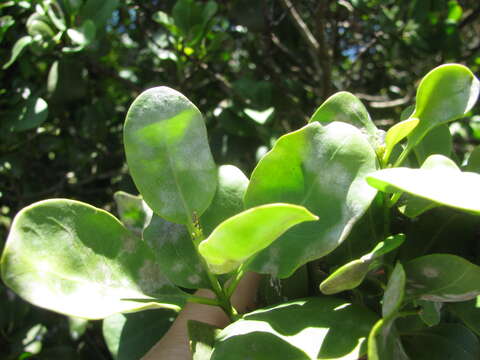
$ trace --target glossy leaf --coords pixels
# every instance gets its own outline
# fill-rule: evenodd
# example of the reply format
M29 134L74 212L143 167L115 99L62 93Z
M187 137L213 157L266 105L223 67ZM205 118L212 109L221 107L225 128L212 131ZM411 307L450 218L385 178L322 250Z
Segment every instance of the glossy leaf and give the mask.
M200 218L200 223L201 223L204 235L208 236L219 224L230 217L239 213L243 210L243 198L247 188L249 180L240 169L232 165L223 165L218 168L218 182L216 192L212 201L209 207Z
M411 355L412 359L419 360L428 360L432 359L439 360L472 360L480 358L480 345L477 337L464 326L457 324L443 324L438 326L421 331L408 334L402 337L406 352Z
M480 267L456 255L442 254L433 254L420 257L410 261L405 266L405 271L407 275L407 294L421 299L430 301L447 302L466 301L476 297L480 292Z
M377 244L371 253L371 257L374 258L374 259L387 254L401 246L404 243L405 239L405 235L403 234L395 234L397 235L392 235L388 237L383 241Z
M414 118L410 118L396 124L389 129L386 134L385 139L385 151L383 157L384 163L388 162L393 149L395 146L397 144L409 135L412 130L418 125L419 119Z
M200 111L184 96L178 92L167 87L157 87L145 91L133 102L127 114L124 131L125 150L130 172L136 185L146 202L155 213L170 221L192 226L194 214L200 216L211 203L216 189L216 169L208 145L205 125Z
M396 328L393 317L392 319L380 319L371 329L368 339L368 360L409 360L409 358L405 352Z
M188 231L184 225L172 223L153 214L150 224L146 228L143 234L144 239L154 251L157 258L160 270L168 279L177 285L186 288L194 289L201 288L208 288L210 283L201 261L190 236Z
M369 270L370 261L360 259L356 259L342 266L329 275L320 285L320 289L323 294L328 295L334 294L339 292L356 288L362 283Z
M123 224L130 230L140 236L150 221L152 216L152 211L140 196L136 196L122 191L119 191L114 194L114 200L116 204L119 217Z
M378 130L371 119L369 114L362 102L354 95L345 91L341 91L329 97L315 112L309 121L310 122L330 123L335 121L348 123L367 133L369 140L374 148L380 145L377 139L378 134Z
M409 142L408 146L413 148L430 130L439 125L462 117L473 107L478 97L480 88L480 84L478 80L468 68L459 64L444 64L430 71L422 80L417 90L416 99L416 107L412 117L420 119L419 124L409 136Z
M270 273L282 278L290 275L300 266L311 260L324 256L332 251L345 240L354 224L360 219L370 205L376 192L365 183L365 176L376 169L376 154L360 130L349 124L337 122L324 126L315 121L299 130L281 137L270 152L265 155L254 170L245 198L245 205L249 207L275 202L291 203L305 206L322 219L318 222L302 224L286 233L268 248L260 253L252 263L250 268L261 273Z
M114 217L105 211L77 201L62 199L53 199L36 203L21 210L15 218L1 260L1 271L3 281L18 294L31 303L63 314L92 319L102 318L118 312L131 311L164 306L178 309L184 302L184 295L161 275L153 253L143 242L131 233ZM151 296L160 297L165 304L122 300L128 298L147 299Z
M430 164L435 164L435 167L425 167L420 169L402 168L393 168L380 170L367 176L367 182L372 186L384 192L391 193L401 191L444 205L471 212L476 214L480 214L480 194L477 190L480 186L480 175L475 173L463 172L452 166L438 166L443 162L452 162L448 159L438 155L425 160ZM420 210L415 208L415 212L423 210L420 206Z
M397 262L393 271L390 276L384 293L382 307L382 315L384 319L392 318L401 306L404 297L406 280L405 272L401 263Z
M163 309L158 310L151 310L128 314L115 314L104 319L102 326L103 334L105 341L110 352L115 360L124 360L141 359L162 337L169 329L176 315L174 311Z
M188 329L190 349L192 356L192 360L210 360L211 356L215 343L215 337L219 334L220 330L212 325L193 320L189 320L187 324Z
M213 272L218 274L227 273L235 269L243 262L255 254L269 245L290 228L302 222L309 221L315 221L319 218L303 207L289 204L276 203L255 207L247 210L226 220L219 225L206 240L202 241L198 248L199 252L206 260Z
M10 58L8 62L3 65L2 69L5 70L11 66L21 54L25 48L33 42L33 38L30 36L24 36L22 37L16 41L12 49L12 53Z
M263 355L262 359L302 360L317 359L331 359L356 360L365 354L366 350L365 341L370 329L378 317L368 309L331 297L320 297L298 300L258 310L244 316L238 321L225 328L218 336L211 360L227 359L232 360L242 360L250 358L254 355Z
M440 205L430 200L410 195L406 195L404 201L405 205L400 209L403 214L411 218L416 217L427 211ZM460 170L456 164L450 159L446 157L439 155L432 155L427 158L420 168L425 169L440 170L442 169L446 171L450 170L456 172Z
M441 124L433 129L427 133L423 139L415 146L414 150L415 156L419 164L423 164L429 156L436 154L445 156L450 157L452 153L453 147L453 138L450 132L448 124Z
M48 114L48 105L44 99L32 96L23 103L18 105L19 106L18 110L13 113L10 118L5 119L3 126L7 127L9 131L17 132L24 131L36 128L47 120Z
M459 318L463 321L464 324L478 336L480 336L480 297L476 297L476 298L469 301L452 303L448 304L448 309Z

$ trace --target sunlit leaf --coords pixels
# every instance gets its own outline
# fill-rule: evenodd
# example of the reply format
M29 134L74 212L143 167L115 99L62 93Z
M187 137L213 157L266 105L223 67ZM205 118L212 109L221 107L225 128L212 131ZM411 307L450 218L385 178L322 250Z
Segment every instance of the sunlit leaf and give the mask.
M122 191L119 191L114 194L114 199L116 204L119 217L122 222L128 229L141 236L143 229L147 226L151 219L152 215L152 211L140 196L136 196Z
M245 205L249 207L276 202L290 203L305 206L320 217L321 221L302 224L289 231L257 256L251 265L251 269L263 273L271 273L282 278L290 275L300 266L312 260L328 254L341 244L349 234L353 225L362 217L377 193L365 183L365 176L377 168L376 154L360 130L349 124L336 122L323 126L315 121L299 130L281 137L270 152L263 157L253 172L245 198Z
M290 228L302 222L318 220L318 217L309 212L305 207L288 204L275 203L256 207L249 209L222 222L211 234L207 239L201 242L198 248L199 252L207 261L211 269L215 273L227 273L235 269L243 262L255 254L269 245Z
M130 232L114 217L105 211L77 201L62 199L53 199L36 203L21 210L15 218L1 259L1 271L3 282L28 301L38 306L53 310L64 314L91 319L102 318L118 312L131 311L164 306L178 309L184 302L184 294L166 280L161 274L153 253L146 244ZM164 303L126 301L121 299L130 298L147 299L151 296L160 297Z
M389 129L386 134L385 139L385 151L383 156L384 162L387 162L391 155L392 151L396 144L397 144L409 135L412 130L419 124L419 120L415 118L410 118L408 119L396 124Z
M355 360L363 356L366 352L366 338L377 317L374 313L365 308L331 297L318 297L289 302L259 310L243 316L242 319L225 328L218 336L211 360L243 360L251 358L255 354L261 354L263 359L302 360L319 359L332 359Z
M11 57L10 58L8 62L3 65L2 69L5 70L11 66L21 54L25 48L33 42L33 38L30 36L24 36L17 40L12 49Z
M320 285L320 289L323 294L328 295L334 294L339 292L356 288L361 284L367 274L369 269L370 261L362 259L356 259L342 266L329 275Z
M217 182L216 169L208 144L205 125L200 111L184 96L178 92L167 87L156 87L143 92L132 104L127 115L124 131L125 150L130 172L137 187L146 202L155 213L170 221L192 226L194 214L199 216L207 209L214 196Z

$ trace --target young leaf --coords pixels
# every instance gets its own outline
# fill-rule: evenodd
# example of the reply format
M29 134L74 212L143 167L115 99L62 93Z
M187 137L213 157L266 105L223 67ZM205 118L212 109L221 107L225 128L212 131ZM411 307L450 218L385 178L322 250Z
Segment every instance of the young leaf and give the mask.
M467 67L459 64L444 64L430 71L422 80L417 90L415 111L411 117L421 119L418 125L409 136L408 145L411 148L418 144L427 133L435 127L441 124L449 122L464 116L474 105L479 95L480 85L479 81Z
M317 221L318 217L309 212L305 207L295 205L278 203L260 206L252 208L230 218L221 223L212 233L207 239L201 242L198 248L199 252L206 260L213 272L218 274L227 273L235 269L243 262L272 243L281 235L291 227L305 221Z
M385 151L383 156L383 160L386 164L389 159L393 149L395 146L397 144L410 134L411 131L418 125L419 119L414 118L410 118L396 124L389 129L386 134L385 139Z
M10 58L8 62L3 65L2 69L5 70L11 66L21 54L25 48L25 47L29 45L33 42L33 38L30 36L24 36L17 40L12 49L12 53Z
M232 165L223 165L218 168L218 183L215 195L209 207L200 218L200 221L204 235L208 235L222 222L230 217L240 213L243 209L243 198L248 186L249 180L240 169Z
M182 287L191 289L208 288L210 283L201 261L186 227L183 225L172 223L157 216L153 215L151 222L146 228L143 233L143 238L155 252L161 272L171 281L175 284Z
M220 329L217 328L209 324L193 320L189 320L187 324L189 337L190 350L192 354L192 360L210 360L213 350L215 342L215 337L220 333Z
M403 191L413 195L444 205L456 208L477 214L480 214L480 194L477 190L480 186L480 175L475 173L465 172L461 172L458 168L453 166L451 160L440 155L433 155L425 161L433 166L423 167L421 169L399 168L394 168L379 170L367 176L367 182L375 188L388 193ZM446 163L451 165L441 165ZM420 210L415 209L415 213Z
M353 289L359 286L363 281L369 270L370 261L360 259L356 259L342 266L330 275L320 285L321 292L326 295L330 295L347 290Z
M320 222L302 224L286 233L269 247L260 253L251 264L250 268L260 273L270 273L281 278L287 277L301 265L330 253L344 241L353 226L362 216L377 193L365 183L365 176L377 168L376 154L360 130L349 124L337 122L324 126L315 121L299 130L281 137L270 152L265 155L254 170L245 198L246 207L276 202L292 203L305 206L321 216Z
M395 326L394 319L380 319L371 329L368 339L368 360L409 360L409 358L406 354Z
M310 119L309 122L331 123L335 121L348 123L365 132L368 136L370 142L375 149L379 144L377 139L378 131L369 114L362 102L354 95L345 91L341 91L329 97L315 112Z
M396 249L404 243L405 239L405 235L403 234L395 234L397 235L392 235L388 237L383 241L377 244L370 254L371 254L372 259L375 259L388 253Z
M477 337L465 327L459 324L444 324L421 331L414 332L401 337L406 351L416 360L428 360L432 359L439 360L475 360L480 358L480 344Z
M417 297L424 300L443 302L453 302L470 300L480 294L480 267L456 255L444 254L434 254L423 256L412 260L405 265L405 271L407 275L407 294Z
M205 125L200 111L184 96L178 92L167 87L157 87L145 91L134 101L128 112L125 124L124 137L126 157L133 180L146 202L156 214L170 221L192 226L194 213L199 216L207 209L215 193L217 180L216 169L208 144Z
M374 313L365 308L331 297L318 297L293 301L255 311L246 315L240 320L226 327L218 336L211 360L242 360L252 358L253 354L261 354L263 359L302 360L317 359L359 359L366 353L366 338L377 317Z
M441 319L441 310L443 303L441 302L435 302L422 300L418 300L417 303L421 308L419 315L423 322L430 327L438 325Z
M140 196L136 196L122 191L117 191L114 195L114 200L116 204L119 217L123 224L130 230L139 236L141 236L144 228L148 225L152 217L152 211Z
M393 271L389 278L385 292L383 298L382 311L382 315L384 319L393 318L395 314L399 309L402 303L404 297L406 278L404 269L400 262L397 262Z
M53 199L36 203L21 210L15 218L1 259L1 272L3 281L18 294L31 303L63 314L92 319L103 318L115 313L165 306L178 309L184 302L184 293L167 281L161 274L153 253L144 242L134 236L114 217L105 211L77 201L62 199ZM159 296L165 303L127 301L122 299L131 298L148 299L152 296Z
M174 311L163 309L126 314L114 314L103 320L102 329L104 338L109 351L115 360L124 360L141 359L162 337L167 332L171 325L176 314Z

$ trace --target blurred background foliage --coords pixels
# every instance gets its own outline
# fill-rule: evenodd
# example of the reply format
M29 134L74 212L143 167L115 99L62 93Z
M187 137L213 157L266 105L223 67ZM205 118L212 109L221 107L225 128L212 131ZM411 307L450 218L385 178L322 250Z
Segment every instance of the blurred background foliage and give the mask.
M0 248L4 242L12 219L18 210L35 201L55 197L74 198L115 212L113 193L118 190L136 193L125 164L122 142L122 124L129 105L142 90L159 85L174 87L191 99L205 115L212 151L218 164L232 163L249 175L256 162L280 135L301 127L315 110L329 95L341 90L351 91L363 101L378 126L387 127L398 121L401 112L412 102L419 79L434 67L446 62L461 62L478 74L480 66L480 6L477 0L181 0L151 1L129 0L2 0L0 4L0 191ZM102 335L102 323L64 317L30 306L0 284L0 359L137 359L161 336L172 320L173 313L157 313L159 319L148 333L155 336L138 336L138 330L145 327L144 315L121 315L104 322ZM461 159L480 143L480 113L477 105L466 121L456 122L451 126L456 154Z

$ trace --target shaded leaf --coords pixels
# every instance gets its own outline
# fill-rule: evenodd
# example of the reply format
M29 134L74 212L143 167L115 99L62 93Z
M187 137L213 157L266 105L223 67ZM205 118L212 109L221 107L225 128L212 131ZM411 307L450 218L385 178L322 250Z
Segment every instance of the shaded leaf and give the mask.
M464 324L478 336L480 336L480 298L476 296L476 298L469 301L464 302L448 303L448 309L452 312L459 318L463 321Z
M429 326L433 326L438 325L441 319L441 310L443 303L441 302L435 302L422 300L418 300L417 303L422 308L419 315L423 322Z
M39 97L34 97L32 96L26 100L23 104L19 104L18 110L11 114L11 117L7 118L2 127L5 126L10 131L18 132L33 129L45 122L48 116L48 105L45 100Z
M184 96L175 90L165 87L157 87L145 91L137 97L128 111L124 131L124 139L126 156L132 178L145 201L155 213L170 221L192 226L194 213L199 216L205 211L212 201L216 188L216 168L208 145L205 125L200 111Z
M328 295L334 294L339 292L356 288L362 283L369 270L370 261L362 259L356 259L342 266L329 275L320 285L320 289L323 294Z
M174 320L176 315L174 311L163 309L158 310L151 310L128 314L115 314L104 319L102 326L103 334L105 341L110 352L115 360L132 360L141 359L162 337L167 332Z
M370 329L378 317L366 308L360 307L332 297L321 297L298 300L258 310L245 315L238 321L225 328L218 336L211 360L227 359L232 360L252 358L252 354L260 354L266 359L299 360L320 359L357 359L366 353L365 341Z
M423 139L415 146L414 150L415 154L418 164L422 164L430 156L436 154L443 155L447 157L451 156L453 148L453 138L450 132L448 124L441 124L433 129L427 133Z
M14 219L1 260L1 270L3 282L26 300L38 306L68 315L93 319L102 318L118 312L131 311L162 306L176 308L184 303L183 293L167 281L161 274L153 253L144 242L134 236L114 217L105 211L77 201L62 199L53 199L36 203L21 210ZM127 298L147 299L151 296L159 296L165 303L141 302L121 300Z
M368 360L408 360L409 358L406 354L395 326L394 319L380 319L371 329L368 339Z
M213 350L215 342L215 337L219 334L220 330L212 325L193 320L189 320L187 324L188 328L188 332L190 341L190 350L192 354L192 360L210 360Z
M412 260L405 265L405 271L407 275L407 294L417 297L423 300L443 302L453 302L470 300L480 294L480 267L456 255L442 254L433 254L420 257Z
M324 126L315 121L297 131L283 136L277 142L272 150L263 157L253 172L245 198L245 203L247 207L276 202L292 203L304 206L320 216L322 221L302 224L287 232L269 247L260 253L249 267L255 271L277 275L282 278L289 276L295 269L311 260L316 259L329 253L341 244L349 234L352 227L368 208L376 193L369 188L365 181L365 176L376 169L376 154L360 130L349 124L337 122Z
M382 307L382 315L384 319L392 318L395 314L401 307L404 296L406 280L405 272L401 263L397 262L393 271L390 276L384 293Z
M130 230L140 236L152 217L152 211L140 196L136 196L122 191L118 191L114 193L114 200L116 204L119 217L123 224Z
M205 258L211 269L215 274L227 273L235 269L243 262L259 251L263 249L269 245L290 228L304 221L317 221L318 217L309 212L305 207L295 205L276 203L255 207L247 210L226 220L219 225L206 240L202 241L198 248L199 253Z
M222 222L230 217L239 213L243 210L243 198L248 186L249 180L240 169L232 165L223 165L218 168L218 181L215 195L209 207L203 214L200 219L204 235L208 235Z
M412 333L402 337L405 349L415 360L428 360L432 359L439 360L472 360L480 358L480 345L476 336L462 325L456 324L443 324L438 326L421 331Z
M169 280L181 287L193 289L211 287L207 275L188 231L184 225L172 223L153 214L150 224L146 228L143 234L144 239L154 251L157 258L160 270Z

